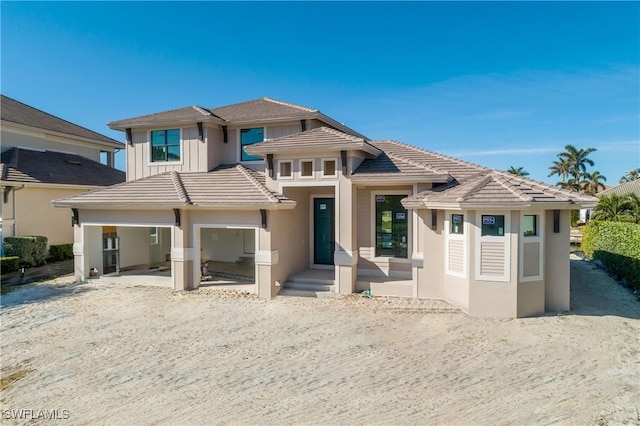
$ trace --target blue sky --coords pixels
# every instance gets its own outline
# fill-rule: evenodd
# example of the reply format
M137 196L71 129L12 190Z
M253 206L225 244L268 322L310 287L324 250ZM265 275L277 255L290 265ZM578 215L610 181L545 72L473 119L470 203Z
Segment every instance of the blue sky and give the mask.
M313 107L374 139L394 139L495 168L523 167L536 179L555 184L558 179L547 177L548 167L566 144L598 148L591 157L609 184L616 184L626 170L640 167L640 2L549 2L409 2L357 2L351 3L317 2L178 2L1 2L1 92L6 95L119 140L124 136L105 127L108 121L197 104L209 108L266 96ZM122 153L116 163L123 167Z

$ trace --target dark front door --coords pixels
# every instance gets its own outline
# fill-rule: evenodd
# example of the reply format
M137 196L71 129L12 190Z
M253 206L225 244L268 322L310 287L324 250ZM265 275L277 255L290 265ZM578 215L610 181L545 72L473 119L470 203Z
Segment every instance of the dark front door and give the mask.
M314 208L313 212L314 228L314 264L333 265L334 245L334 198L314 198Z

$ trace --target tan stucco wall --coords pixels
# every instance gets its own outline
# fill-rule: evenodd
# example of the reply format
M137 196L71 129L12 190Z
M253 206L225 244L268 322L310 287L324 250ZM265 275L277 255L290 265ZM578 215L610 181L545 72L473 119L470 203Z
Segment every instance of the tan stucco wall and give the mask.
M15 236L43 235L48 237L49 244L73 243L73 230L71 224L71 210L66 208L56 208L50 203L54 200L85 192L87 189L70 189L35 187L28 187L15 191L15 211L16 215L15 228ZM10 218L12 214L11 205L4 204L3 209L3 218ZM3 229L4 237L8 236Z
M568 254L569 248L570 210L560 211L560 233L553 233L553 211L547 211L545 219L545 261L544 265L545 273L545 310L553 312L568 311L570 308L570 262Z
M2 152L14 147L29 148L39 150L53 150L73 153L100 162L100 151L106 151L113 152L114 148L95 145L85 142L72 139L66 139L58 136L48 135L43 132L33 131L22 129L18 130L4 125L0 132L0 137L2 141Z

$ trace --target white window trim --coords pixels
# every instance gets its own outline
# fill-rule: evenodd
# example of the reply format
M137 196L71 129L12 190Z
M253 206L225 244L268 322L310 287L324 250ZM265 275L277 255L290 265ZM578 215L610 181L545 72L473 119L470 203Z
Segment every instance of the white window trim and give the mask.
M445 211L445 215L444 226L446 234L445 241L446 241L445 250L445 271L447 275L468 279L468 253L467 249L468 245L467 241L468 237L467 236L469 232L468 212L464 211ZM463 272L453 271L449 270L449 242L454 240L463 242ZM463 222L463 234L455 234L451 233L450 222L451 216L454 214L463 215L464 219Z
M236 129L237 139L238 143L237 156L237 162L243 164L256 164L265 160L261 158L257 160L242 160L243 145L241 139L241 130L246 129L263 128L263 142L268 140L267 135L267 126L256 126L254 127L243 127ZM260 143L259 141L254 143Z
M475 266L475 271L476 281L511 282L511 223L511 211L476 211ZM505 242L505 264L504 266L505 274L501 276L491 275L482 275L480 263L481 261L481 243L492 241ZM482 215L504 216L504 236L482 236Z
M278 180L289 180L294 178L293 161L291 160L278 160L277 163L277 171L276 175ZM281 173L281 165L288 163L290 166L290 175L288 176L283 176Z
M325 179L338 177L338 161L337 157L327 157L325 158L321 158L321 178ZM334 161L334 169L335 171L333 175L325 175L325 161Z
M315 159L313 158L302 158L298 160L298 178L301 179L315 179L316 170L315 169ZM311 162L311 166L312 174L309 176L303 176L302 173L302 163L304 162Z
M151 135L152 131L169 130L177 129L175 128L158 128L147 131L147 140L149 144L147 166L163 166L180 165L184 164L184 147L183 132L183 128L176 128L180 131L180 161L152 161L153 157L153 150L152 139Z
M400 195L409 196L413 194L410 190L391 190L387 191L371 191L371 209L370 213L371 217L370 225L371 223L371 246L372 260L379 262L400 263L412 263L413 235L413 223L414 215L410 214L411 210L407 210L408 229L407 230L407 259L389 256L376 256L376 196L381 195Z
M519 237L519 278L520 282L540 281L544 279L544 253L545 255L544 246L544 212L525 212L527 211L521 213L520 220L520 227L521 231ZM539 259L539 267L540 275L524 277L524 243L538 242L540 246ZM524 216L533 215L537 216L536 224L537 236L524 236L524 230L522 225L524 220Z
M158 245L159 243L159 228L157 227L150 227L150 235L149 233L150 241L150 245Z

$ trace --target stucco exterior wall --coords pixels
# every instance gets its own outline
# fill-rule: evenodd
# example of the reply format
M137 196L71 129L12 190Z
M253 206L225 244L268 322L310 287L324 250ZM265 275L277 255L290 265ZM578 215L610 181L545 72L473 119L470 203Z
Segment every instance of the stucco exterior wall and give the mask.
M552 210L546 212L545 229L545 289L544 293L545 301L545 310L552 312L568 311L570 308L570 262L568 254L569 248L570 214L569 210L559 211L559 233L553 233L554 214Z
M32 187L28 186L12 193L10 197L15 196L15 226L14 231L16 236L42 235L47 236L49 245L69 243L73 243L73 230L71 224L71 209L56 208L50 203L54 200L85 192L88 189L69 189L50 187ZM3 208L3 219L11 219L13 214L13 206L5 204ZM3 225L3 237L9 236L10 230L5 230Z
M114 152L114 148L108 147L102 147L85 142L72 139L67 139L34 130L20 129L14 129L9 126L4 125L0 131L0 135L2 142L2 152L15 147L40 150L52 150L73 153L77 154L95 161L100 161L100 151Z
M119 239L120 268L124 268L132 266L142 265L146 265L150 263L150 236L148 227L117 227L117 235Z

